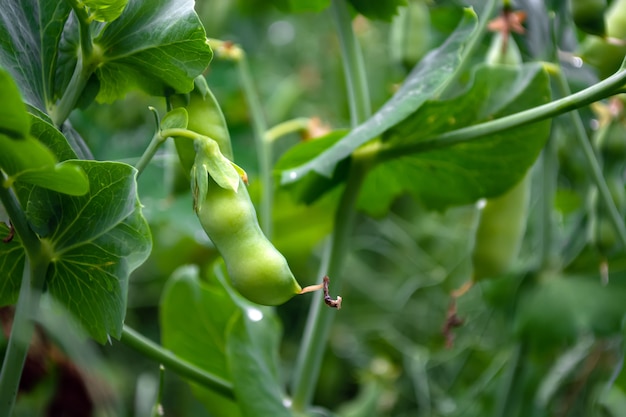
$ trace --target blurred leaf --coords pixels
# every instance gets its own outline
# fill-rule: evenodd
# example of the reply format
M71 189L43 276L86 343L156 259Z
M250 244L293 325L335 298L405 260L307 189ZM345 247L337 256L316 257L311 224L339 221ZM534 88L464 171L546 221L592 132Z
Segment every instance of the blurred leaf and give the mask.
M318 12L323 10L327 8L330 4L332 0L270 0L271 3L280 10L287 13L312 12Z
M280 339L280 325L274 316L264 320L265 314L256 307L249 307L234 316L227 330L227 351L230 367L233 377L235 392L244 416L264 416L291 417L292 415L284 405L285 395L280 388L282 383L278 378L276 366L278 359L277 355Z
M0 99L4 105L0 109L0 133L15 139L25 138L29 131L30 126L28 114L25 106L23 102L18 88L11 76L4 68L0 67Z
M475 13L470 10L466 10L463 18L457 29L441 47L429 53L411 73L393 97L385 103L381 109L369 119L354 129L344 138L309 161L289 170L283 171L281 179L283 183L290 183L302 178L309 172L314 171L327 177L331 176L338 162L347 157L360 146L383 133L412 114L418 109L430 98L437 95L455 71L460 63L460 56L459 52L474 35L477 21Z
M25 252L17 235L14 235L10 241L6 242L0 242L0 276L2 276L0 288L0 306L16 304L20 288L24 270ZM0 238L5 239L11 234L10 229L4 221L0 221ZM0 203L0 212L3 208Z
M402 146L414 144L439 133L494 119L548 102L550 93L548 76L539 64L528 64L518 68L482 66L476 71L473 83L468 90L453 99L440 101L433 100L426 102L414 116L406 119L390 130L385 137L385 146L399 149L395 157L378 164L368 175L365 181L358 206L372 215L383 215L397 196L409 192L429 207L439 209L454 205L470 204L483 197L489 198L499 195L519 181L537 157L549 135L550 120L523 126L504 132L485 136L469 142L418 153L402 152Z
M540 282L521 298L517 315L515 326L521 336L534 343L538 348L542 349L576 339L580 335L591 332L600 337L616 334L621 331L621 325L624 314L623 301L626 296L626 289L622 283L616 282L606 286L602 285L599 278L571 276L545 276Z
M86 7L91 18L97 21L110 22L116 19L121 15L129 0L83 0L83 3Z
M188 115L187 111L183 108L177 108L167 113L162 119L160 125L161 130L175 128L186 129L188 124Z
M54 103L55 77L55 67L58 54L57 46L64 30L64 25L71 9L68 1L6 0L0 9L0 65L7 69L11 74L20 88L24 101L28 104L44 112L49 104Z
M95 71L100 81L100 88L97 98L98 102L111 102L125 96L128 91L138 88L152 95L165 95L169 88L179 92L189 92L193 87L193 79L204 71L212 58L212 52L206 41L206 34L194 10L194 0L156 0L149 2L138 0L131 0L119 18L103 27L101 33L93 40L102 51L102 62Z
M128 165L114 162L74 161L89 177L89 192L82 196L70 196L38 187L17 186L18 194L33 230L50 245L53 261L47 275L47 287L49 292L72 312L93 338L102 343L106 341L109 334L119 338L126 310L128 277L147 257L151 248L150 232L136 195L136 170ZM3 294L4 299L13 299L17 294Z
M31 115L30 120L31 121L30 134L46 146L55 156L59 160L64 161L70 159L77 159L77 155L73 148L70 145L67 138L60 131L47 121L35 115Z
M380 20L390 22L394 15L398 14L398 7L407 5L407 0L380 0L376 1L366 0L348 0L359 13L372 20Z
M161 302L160 319L162 330L162 345L196 366L228 381L232 380L226 357L226 326L238 308L220 285L207 285L200 282L199 271L196 266L183 266L174 272L163 290ZM194 383L190 383L194 393L210 412L217 417L236 417L242 415L237 404L232 400L219 395Z
M238 295L226 280L223 271L224 266L221 262L215 265L209 284L200 282L198 268L191 266L183 267L174 273L163 292L161 306L162 341L164 346L195 365L229 381L233 381L237 402L227 399L195 384L191 384L194 393L213 415L233 417L241 415L284 415L278 413L282 406L282 393L278 391L279 381L278 347L280 338L280 326L273 309L252 304ZM268 414L255 412L255 410L273 410Z
M9 110L0 111L0 147L3 151L0 155L0 168L7 176L10 184L17 182L35 185L72 195L84 195L88 190L89 184L84 172L76 165L71 162L57 164L57 160L54 154L43 144L28 134L30 130L30 118L20 98L18 90L10 76L6 71L0 69L0 98ZM37 129L34 133L40 133ZM4 134L9 133L11 137ZM41 126L38 122L37 127Z

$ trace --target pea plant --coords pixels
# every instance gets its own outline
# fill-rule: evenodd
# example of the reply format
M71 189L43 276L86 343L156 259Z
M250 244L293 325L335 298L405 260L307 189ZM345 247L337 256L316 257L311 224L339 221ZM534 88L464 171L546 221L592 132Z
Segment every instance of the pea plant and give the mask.
M626 81L626 0L529 1L327 0L298 1L84 0L5 0L0 10L0 237L0 291L3 359L0 377L0 416L23 415L389 416L622 416L626 400L624 373L624 326L626 116L622 92ZM272 23L269 34L281 34L272 49L254 32ZM282 59L302 68L298 77L283 65Z

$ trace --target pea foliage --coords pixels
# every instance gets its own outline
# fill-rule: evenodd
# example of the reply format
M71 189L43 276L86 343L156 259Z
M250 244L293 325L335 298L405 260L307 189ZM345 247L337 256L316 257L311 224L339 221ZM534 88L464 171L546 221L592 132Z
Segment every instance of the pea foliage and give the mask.
M622 416L626 400L626 381L623 376L626 237L626 117L622 87L626 84L626 0L517 1L339 0L212 0L5 0L0 10L0 292L3 361L0 376L0 417L46 409L49 416L59 412L67 368L90 391L83 415L159 415L266 416ZM28 387L30 364L38 359L52 365ZM126 385L137 385L136 393L126 395L106 369L111 368ZM147 371L154 392L145 395L138 373ZM178 395L189 388L194 397ZM174 373L182 378L164 383Z

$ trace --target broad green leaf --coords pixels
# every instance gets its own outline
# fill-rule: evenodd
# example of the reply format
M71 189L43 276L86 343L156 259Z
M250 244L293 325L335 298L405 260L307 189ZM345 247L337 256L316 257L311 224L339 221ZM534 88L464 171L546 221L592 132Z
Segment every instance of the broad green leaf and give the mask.
M370 19L376 20L391 21L394 15L396 15L399 7L407 5L407 0L380 0L376 1L366 0L349 0L353 7L361 14Z
M477 20L474 11L466 9L462 20L456 30L441 47L429 53L411 73L395 95L389 100L369 119L354 129L340 141L311 160L297 167L283 171L281 179L283 183L295 182L305 176L308 172L313 171L325 176L330 176L338 162L345 158L363 144L380 135L411 115L427 100L440 93L441 88L445 85L460 63L460 52L476 32Z
M71 9L68 1L10 0L4 0L0 9L0 65L8 70L15 80L21 91L24 101L29 105L46 113L47 105L54 103L55 79L55 67L58 54L58 44L63 32L65 23Z
M580 335L592 333L600 338L619 334L622 330L622 322L624 314L623 301L626 294L626 287L619 281L604 286L597 277L565 276L548 276L543 277L520 298L515 319L515 328L519 335L541 349L561 344L565 341L573 341Z
M73 162L58 163L53 153L39 141L29 136L23 139L16 140L0 134L0 147L3 151L0 155L0 167L8 176L9 183L20 182L35 185L59 192L71 195L83 195L88 191L89 183L85 174L80 167Z
M284 405L285 396L280 388L281 384L272 366L278 362L275 355L278 351L280 330L278 324L275 320L263 320L264 316L263 312L254 307L250 307L247 311L240 312L234 316L227 330L227 351L231 372L233 377L235 393L244 415L249 416L263 416L292 417L291 413Z
M110 22L118 18L122 13L128 2L128 0L83 0L83 3L87 8L90 18L97 21Z
M100 64L96 70L96 74L100 82L100 89L96 100L102 102L111 102L122 97L133 89L138 88L152 95L165 95L168 91L187 92L193 88L193 81L208 65L212 57L212 52L206 41L205 31L194 10L194 0L156 0L148 2L139 0L131 0L120 17L114 21L104 25L94 41L102 54Z
M24 270L25 253L17 235L14 235L12 239L8 242L0 241L0 277L0 306L11 305L16 303L18 297ZM5 239L9 237L10 233L9 227L4 223L4 219L0 219L0 239ZM4 209L0 203L0 210Z
M65 136L49 122L35 115L31 115L30 120L31 121L30 134L37 139L49 149L55 156L58 160L63 161L70 159L79 159L76 153ZM79 158L83 160L87 158Z
M456 98L442 101L429 101L414 115L396 126L387 133L384 144L395 149L397 157L380 163L367 175L358 206L372 215L383 215L395 197L406 192L411 193L430 207L436 208L473 203L480 198L497 196L519 181L535 160L549 135L550 121L544 121L520 127L445 148L429 150L417 153L403 152L403 148L439 133L497 118L548 102L550 97L549 78L539 64L529 64L518 68L481 66L475 74L474 81L469 89Z
M0 133L15 139L25 138L29 131L30 126L28 114L25 106L23 102L17 86L10 75L5 69L0 67L0 101L4 104L0 109Z
M28 134L32 131L37 137L41 136L58 144L67 143L62 135L51 126L47 129L43 120L28 114L20 96L18 89L8 72L0 68L0 99L7 105L0 112L0 149L4 150L0 154L0 168L8 177L8 185L18 182L30 184L73 195L82 195L88 191L88 179L79 167L70 162L58 164L54 153L41 142ZM55 136L54 130L58 136L51 140L50 135ZM31 119L34 124L31 128Z
M28 189L18 188L18 194L33 230L44 240L48 242L53 252L53 262L48 272L47 287L49 292L72 312L93 338L103 343L109 336L120 337L126 306L128 277L146 258L150 251L151 241L148 225L142 215L136 192L136 169L123 163L87 161L73 161L86 173L89 180L89 192L82 196L70 196L38 187Z
M281 415L271 413L267 414L251 412L259 405L249 402L261 401L263 407L269 409L268 401L274 402L283 395L279 393L278 343L280 336L280 326L273 309L251 304L236 293L225 279L223 263L215 265L208 282L201 282L197 267L184 267L175 272L163 291L160 314L163 345L191 363L234 384L237 401L229 400L195 384L191 384L194 393L214 416ZM252 391L260 390L271 395L267 399L259 400ZM251 378L257 378L255 385L248 385ZM257 384L270 385L266 389ZM249 374L254 369L256 376Z
M317 200L321 195L328 192L345 180L348 164L340 163L333 173L331 178L326 177L310 171L305 177L294 183L288 184L286 187L298 202L310 204ZM275 166L275 170L279 172L290 171L290 168L300 165L320 154L331 147L345 136L348 131L344 130L336 130L322 137L312 140L300 143L292 147L282 155L280 159Z
M284 12L290 13L309 12L318 12L323 10L327 8L330 4L331 0L270 0L272 4L280 10Z
M237 307L225 291L218 285L208 285L200 282L199 273L197 266L184 266L175 271L163 290L161 301L160 318L163 346L189 362L227 381L231 381L231 375L226 358L226 327L230 319L237 312ZM190 383L195 395L215 417L236 417L242 415L236 403L194 383Z

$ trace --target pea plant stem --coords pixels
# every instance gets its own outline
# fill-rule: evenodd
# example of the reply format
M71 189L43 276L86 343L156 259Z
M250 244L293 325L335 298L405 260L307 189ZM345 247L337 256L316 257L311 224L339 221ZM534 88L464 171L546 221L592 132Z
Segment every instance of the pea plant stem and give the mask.
M617 232L622 245L626 248L626 227L622 218L614 202L607 184L602 173L602 170L586 131L581 117L578 111L574 111L569 114L574 127L575 138L583 153L591 179L597 187L600 198L608 210L610 221ZM555 75L557 87L562 95L565 97L571 96L571 91L567 81L561 70Z
M303 340L296 364L292 385L292 406L295 411L304 412L310 405L319 376L323 356L336 310L330 309L324 306L321 293L316 293L312 300L312 306L309 312ZM352 28L352 24L345 0L332 0L331 12L335 21L340 40L341 54L346 80L352 127L356 126L371 116L370 100L362 54ZM356 215L355 207L362 183L369 167L370 157L361 158L353 156L348 178L338 206L335 213L333 234L327 252L329 256L327 271L324 275L331 277L331 284L335 293L340 292L344 279L342 268L348 249Z
M306 131L309 125L311 119L307 118L296 118L281 123L273 127L266 131L264 136L264 140L269 143L273 143L278 140L278 139L291 133Z
M584 106L615 94L626 82L626 71L622 68L617 73L596 84L578 92L546 104L523 111L491 121L443 133L424 140L420 142L401 146L382 147L378 155L378 160L382 161L410 154L445 148L472 141L484 136L501 132L524 125L552 118Z
M53 122L56 126L60 126L67 118L76 105L78 100L82 94L89 78L95 69L92 59L93 53L93 43L91 37L91 28L89 18L85 10L77 0L70 0L69 2L77 18L79 26L80 49L78 52L78 57L75 69L68 85L58 103L52 108L48 110Z
M178 357L164 348L148 339L128 326L124 325L120 341L145 356L156 361L172 371L183 377L193 381L216 392L229 398L234 398L233 387L231 383L217 376L200 369Z
M368 118L371 114L371 106L364 62L361 50L352 27L352 23L347 4L345 0L333 0L330 9L331 13L336 25L339 38L344 73L347 83L347 90L351 121L351 126L355 127Z
M293 409L299 412L304 412L310 404L319 375L323 356L333 320L337 310L331 309L323 304L321 291L314 294L296 366L292 383ZM343 193L335 214L335 226L329 248L330 257L326 273L331 279L332 293L339 293L344 281L342 270L343 263L349 248L349 243L356 215L355 206L363 180L367 171L367 167L363 160L355 160L353 164Z
M242 86L250 112L257 153L259 169L259 175L262 192L259 210L260 225L266 236L271 240L272 232L272 216L274 192L273 182L271 170L272 164L272 152L271 143L265 140L265 136L267 129L266 119L257 90L256 90L246 54L242 54L237 61L237 65Z
M555 129L553 124L552 133L542 153L540 163L541 179L540 183L541 191L540 201L541 219L541 255L540 264L542 270L549 270L556 266L558 256L555 252L554 237L554 200L556 191L558 168L558 163L555 148Z
M8 417L12 415L12 411L16 398L22 371L27 355L29 345L35 330L33 319L38 308L40 295L43 289L50 259L45 248L31 229L15 195L7 188L0 186L0 200L10 218L16 233L23 245L26 253L21 287L16 307L10 336L0 372L0 417Z

